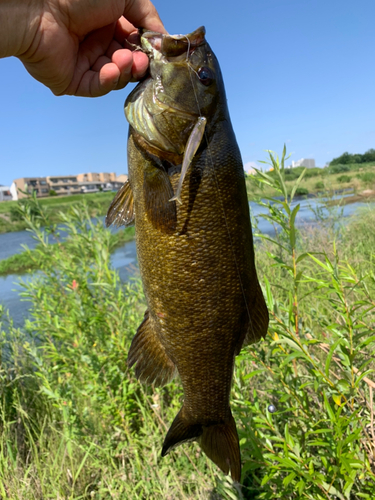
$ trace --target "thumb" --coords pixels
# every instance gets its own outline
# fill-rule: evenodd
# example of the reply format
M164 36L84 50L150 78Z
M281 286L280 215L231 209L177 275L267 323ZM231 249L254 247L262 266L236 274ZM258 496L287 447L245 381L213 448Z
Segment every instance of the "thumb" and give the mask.
M136 27L141 27L152 31L156 31L162 33L167 33L156 9L152 3L148 0L128 0L126 4L123 15L129 21Z

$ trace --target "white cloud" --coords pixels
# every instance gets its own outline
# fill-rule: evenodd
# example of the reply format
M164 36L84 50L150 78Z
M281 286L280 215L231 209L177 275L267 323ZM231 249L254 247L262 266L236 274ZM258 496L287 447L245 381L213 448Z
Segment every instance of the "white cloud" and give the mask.
M249 172L251 170L255 168L261 170L261 167L255 162L251 161L244 164L244 168L245 172Z

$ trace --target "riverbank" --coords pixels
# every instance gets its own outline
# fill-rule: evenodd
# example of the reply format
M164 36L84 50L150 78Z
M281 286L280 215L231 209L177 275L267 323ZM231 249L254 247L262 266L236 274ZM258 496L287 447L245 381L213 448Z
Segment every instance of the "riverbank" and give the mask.
M296 195L334 196L337 193L351 193L354 197L365 191L375 189L375 162L368 162L368 163L344 165L336 165L332 167L320 168L306 169L303 177L297 189ZM269 184L261 183L259 174L253 175L247 175L246 181L248 196L250 200L255 201L261 197L265 196L270 197L278 196L280 193L271 185L274 177L274 171L265 171L264 173L272 179ZM303 171L304 167L299 167L284 170L284 181L288 192L290 193L298 177Z
M69 209L83 202L87 203L91 217L96 217L105 215L111 202L115 195L115 192L99 192L95 193L81 194L65 196L56 196L38 199L38 202L45 211L50 221L54 223L58 223L62 222L62 218L60 212L65 212ZM10 232L22 231L28 227L27 223L23 220L21 216L14 211L20 202L17 201L0 202L0 234Z
M326 199L318 197L296 197L293 203L293 207L300 206L296 220L297 227L317 226L323 215L326 219L334 217L341 223L349 221L351 215L362 206L366 206L372 199L368 192L366 196L348 197L344 198L340 197L336 199ZM38 270L41 263L40 250L30 232L23 231L16 233L0 234L0 276L13 275L27 273ZM273 236L275 228L268 219L261 216L269 210L257 203L250 202L250 209L254 224L254 234L261 233ZM113 249L119 248L126 242L131 240L134 236L134 229L130 228L124 231L120 230L117 235L112 235L113 241ZM335 211L333 205L343 205L339 212ZM22 250L24 244L30 249L26 252ZM57 243L51 235L50 242ZM62 242L65 237L62 230Z
M327 204L331 206L338 205L342 206L355 203L365 203L375 201L375 190L368 189L358 193L347 196L333 200L330 200Z
M42 251L42 245L38 244L35 249L25 251L11 256L5 259L0 260L0 276L6 276L12 274L26 274L40 269L42 263L45 256ZM110 242L109 246L111 253L125 243L134 239L135 232L134 227L130 227L115 233L110 233ZM60 241L59 245L65 247L69 246L69 241Z

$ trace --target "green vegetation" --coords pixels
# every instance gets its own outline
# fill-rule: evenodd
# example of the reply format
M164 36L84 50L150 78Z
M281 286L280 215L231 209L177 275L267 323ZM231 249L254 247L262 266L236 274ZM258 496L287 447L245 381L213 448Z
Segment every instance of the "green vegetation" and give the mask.
M294 226L299 206L292 208L290 203L304 178L298 178L289 186L285 180L285 151L280 161L270 156L274 174L260 173L261 182L280 197L260 202L269 209L266 216L277 228L275 238L257 233L256 258L258 271L270 312L269 332L264 340L243 350L236 360L232 398L232 410L238 425L243 463L242 492L203 455L196 444L183 445L162 460L160 452L165 433L181 405L182 389L178 379L160 389L141 385L126 366L126 358L132 337L143 316L145 305L139 280L124 285L110 266L110 234L101 224L93 224L88 208L75 207L63 216L69 235L69 248L62 244L50 245L39 229L45 221L43 212L26 221L40 241L41 271L33 281L24 284L23 296L32 302L31 316L22 329L16 329L4 310L0 331L1 362L0 379L0 496L14 500L54 498L75 499L158 499L335 500L373 500L375 491L374 364L375 289L374 268L375 233L367 230L375 224L375 212L369 210L355 218L344 228L338 228L337 210L334 206L326 218L319 212L320 228L300 231ZM52 234L56 231L56 224L46 226ZM267 410L272 403L276 412Z
M53 223L53 219L57 219L63 223L66 219L64 212L52 214L44 209L42 200L38 199L34 191L32 197L21 200L21 202L11 207L10 213L12 218L16 220L20 220L30 229L45 227L45 234L38 232L34 237L39 243L34 250L27 249L23 252L0 261L0 276L17 273L25 273L40 269L44 261L47 257L46 252L46 248L50 249L50 257L54 259L54 250L52 246L45 247L45 242L48 241L48 236L53 236L58 245L63 246L66 251L70 251L71 243L70 239L62 240L60 236L60 230L66 228L63 224L59 227ZM126 242L134 238L134 227L130 227L125 230L115 233L109 233L109 251L111 252ZM70 209L74 212L82 210L92 215L92 211L86 203L82 205L71 204Z
M350 154L347 152L343 153L340 157L334 159L330 162L330 166L337 165L341 165L361 163L375 162L375 149L369 149L366 153L362 154Z
M45 258L45 249L41 250L41 244L38 244L36 248L33 250L28 249L23 252L13 255L6 259L0 260L0 276L3 276L11 274L22 274L31 272L40 269ZM134 239L134 227L130 227L117 233L111 233L109 246L110 252L121 246L126 242ZM66 251L69 251L70 241L59 241L59 244L66 247Z
M60 213L67 210L72 206L78 205L84 201L88 205L91 216L100 216L105 214L115 194L112 192L100 192L96 193L82 194L66 196L51 196L47 198L38 199L38 202L48 216L49 220L57 223L62 221ZM22 209L25 204L29 204L35 197L34 195L26 200L0 202L0 233L19 231L24 229L28 226L23 219Z
M325 186L323 182L321 181L319 181L315 183L315 189L316 189L320 190L325 188Z
M341 183L346 183L350 182L351 178L350 176L346 175L339 175L341 176L337 177L337 181Z
M325 168L305 169L304 167L286 168L283 173L285 184L290 195L294 182L298 179L302 172L306 171L300 184L299 189L304 189L303 194L316 194L322 191L331 194L337 191L347 190L355 194L370 188L375 190L375 162L358 164L332 165ZM263 196L277 196L277 190L269 184L265 186L261 181L259 174L254 175L248 175L246 179L248 195L250 200L256 201ZM266 174L274 179L276 175L275 171L268 171ZM344 174L349 171L351 175ZM301 191L296 195L302 195Z

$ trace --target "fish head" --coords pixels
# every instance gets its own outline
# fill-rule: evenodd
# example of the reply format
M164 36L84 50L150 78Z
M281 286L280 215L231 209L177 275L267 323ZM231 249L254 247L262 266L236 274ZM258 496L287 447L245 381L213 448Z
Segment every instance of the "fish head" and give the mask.
M150 60L149 76L137 86L129 96L125 104L125 110L126 118L135 130L148 142L162 150L179 154L183 154L190 133L200 117L205 117L207 121L207 130L217 109L219 99L225 101L223 84L220 70L217 60L205 38L205 28L201 27L187 35L167 35L155 32L145 31L141 37L141 48L148 56Z

